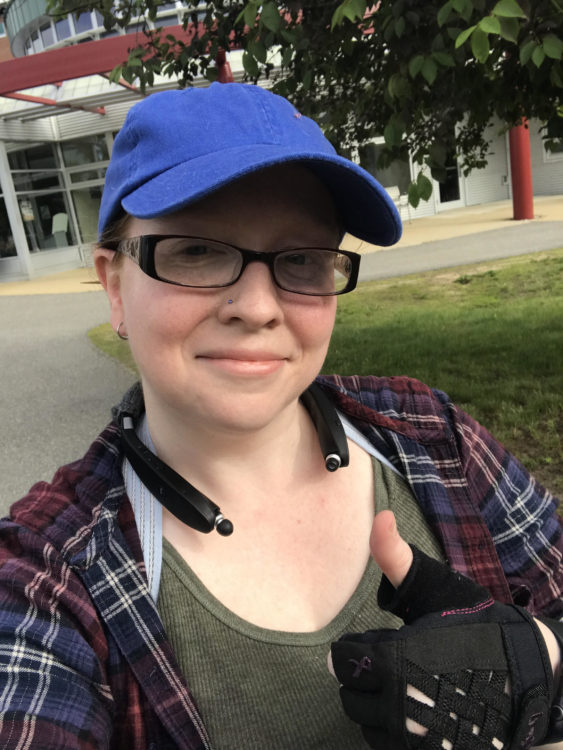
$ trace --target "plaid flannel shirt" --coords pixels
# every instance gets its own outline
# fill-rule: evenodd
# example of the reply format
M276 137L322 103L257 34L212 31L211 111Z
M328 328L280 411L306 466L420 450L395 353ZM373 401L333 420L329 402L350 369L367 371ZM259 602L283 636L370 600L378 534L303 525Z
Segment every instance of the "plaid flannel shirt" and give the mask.
M59 469L51 483L39 483L11 509L11 517L0 522L0 747L17 749L147 750L178 748L198 750L211 746L193 698L180 671L147 586L144 563L131 505L126 498L121 471L123 457L117 425L113 421L92 445L84 459ZM531 612L554 618L563 617L563 534L553 498L485 430L457 408L443 394L409 378L321 377L318 381L330 392L338 407L407 478L451 565L489 588L495 598L527 606ZM143 405L138 390L127 396L127 408Z

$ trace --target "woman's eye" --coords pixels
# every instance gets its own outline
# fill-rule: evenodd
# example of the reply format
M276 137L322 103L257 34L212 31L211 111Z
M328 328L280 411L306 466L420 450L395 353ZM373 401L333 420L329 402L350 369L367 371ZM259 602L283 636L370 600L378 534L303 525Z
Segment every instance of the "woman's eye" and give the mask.
M189 257L201 257L210 254L211 250L210 248L204 245L192 245L178 248L177 252L178 252Z
M284 257L285 262L289 265L302 266L306 265L311 262L311 258L303 253L292 253L294 254L289 254Z

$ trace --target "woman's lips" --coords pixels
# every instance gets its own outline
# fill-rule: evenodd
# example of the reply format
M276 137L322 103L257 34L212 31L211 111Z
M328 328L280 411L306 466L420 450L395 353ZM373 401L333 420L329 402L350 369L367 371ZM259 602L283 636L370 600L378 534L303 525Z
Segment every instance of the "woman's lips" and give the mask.
M269 375L279 370L285 362L286 358L276 354L268 352L253 352L227 351L225 352L217 352L201 355L197 358L204 361L211 366L232 374L252 376Z

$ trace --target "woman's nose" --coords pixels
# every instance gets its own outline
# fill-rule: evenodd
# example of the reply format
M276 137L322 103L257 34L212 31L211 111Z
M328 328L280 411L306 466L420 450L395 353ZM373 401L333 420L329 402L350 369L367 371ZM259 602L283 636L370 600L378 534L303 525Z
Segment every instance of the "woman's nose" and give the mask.
M275 285L269 268L264 262L252 261L245 269L238 281L231 286L224 289L226 300L220 307L220 317L226 321L235 318L242 320L251 327L273 326L281 322L283 315L279 297L279 288Z

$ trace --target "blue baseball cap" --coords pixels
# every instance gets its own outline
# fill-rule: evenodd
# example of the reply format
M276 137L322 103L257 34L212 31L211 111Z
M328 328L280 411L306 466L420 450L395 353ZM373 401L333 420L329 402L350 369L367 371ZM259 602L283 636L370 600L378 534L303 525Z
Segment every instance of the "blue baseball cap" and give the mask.
M111 161L107 170L99 217L99 234L124 211L136 217L149 219L165 215L187 206L247 175L278 164L301 163L313 172L325 185L333 197L346 231L370 243L385 246L398 242L402 231L401 221L393 201L374 177L356 164L338 155L317 124L301 114L285 99L255 85L236 83L214 83L206 88L193 88L155 93L133 106L115 140Z

